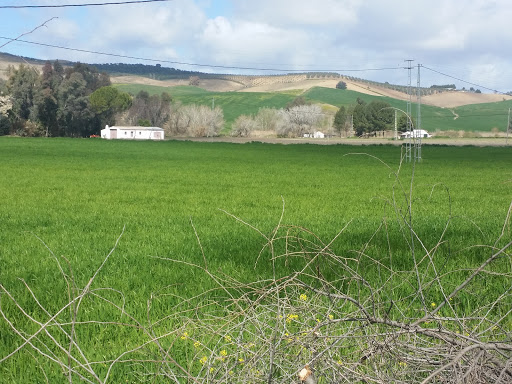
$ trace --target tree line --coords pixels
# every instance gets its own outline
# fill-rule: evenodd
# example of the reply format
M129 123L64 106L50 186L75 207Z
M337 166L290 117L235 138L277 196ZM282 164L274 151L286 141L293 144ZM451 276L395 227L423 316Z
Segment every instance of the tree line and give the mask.
M17 68L10 66L8 70L8 80L0 84L0 93L6 110L0 115L0 134L14 134L22 136L60 136L83 137L97 132L102 123L102 113L96 112L89 99L90 95L98 89L110 85L110 79L107 74L98 72L95 68L79 63L71 67L65 68L58 61L44 64L41 74L33 67L21 65Z
M239 116L232 125L231 135L239 137L249 137L253 131L262 131L273 132L279 137L312 137L318 130L328 135L335 135L348 137L354 135L360 136L369 135L375 132L394 129L394 112L389 103L378 101L367 103L358 97L354 106L341 106L334 115L328 111L324 111L320 105L309 102L302 97L297 97L284 108L279 109L269 108L260 108L255 116L243 115ZM405 116L399 120L399 126L403 131L406 127Z
M205 106L188 105L184 106L177 102L173 102L172 96L165 92L159 95L150 95L142 90L135 96L120 91L112 85L108 74L99 72L95 67L80 63L65 68L58 62L44 64L41 73L31 66L8 67L8 81L0 81L0 135L37 136L55 137L59 136L72 137L86 137L98 134L105 125L123 125L156 126L165 128L168 134L190 136L217 136L224 125L223 111L219 107L212 109Z
M58 62L44 64L41 73L29 66L9 67L9 80L0 82L0 133L23 136L48 136L85 137L98 134L105 125L154 126L165 128L167 135L200 137L219 135L225 124L222 109L201 105L183 105L167 93L151 95L143 90L134 96L122 91L111 85L109 74L99 72L95 67L80 63L65 68ZM232 136L249 136L254 130L271 131L279 137L295 137L312 136L318 131L331 135L358 136L393 129L394 114L388 103L380 101L366 102L358 97L354 105L340 107L335 114L299 96L281 109L263 108L254 116L241 115L232 123ZM346 89L346 83L340 82L337 88ZM405 126L403 119L398 124Z

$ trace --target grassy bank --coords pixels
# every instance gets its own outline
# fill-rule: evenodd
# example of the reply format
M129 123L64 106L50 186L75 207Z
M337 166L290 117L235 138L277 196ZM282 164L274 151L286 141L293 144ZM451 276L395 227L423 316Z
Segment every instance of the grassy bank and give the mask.
M0 282L36 318L45 319L44 313L35 303L20 278L29 285L43 307L52 312L68 302L68 288L49 250L60 260L78 288L84 287L123 231L117 248L95 281L95 285L125 292L125 309L144 322L147 316L147 300L165 287L166 298L154 303L153 317L165 317L182 300L172 295L189 297L206 291L216 285L202 271L161 260L167 258L203 265L203 251L210 270L248 282L272 277L272 269L265 252L255 268L256 259L265 242L261 235L223 212L231 213L268 235L277 225L285 203L282 225L295 224L307 228L327 243L348 223L347 229L329 246L336 254L354 257L363 249L386 265L392 252L396 269L407 270L413 266L410 250L396 221L397 212L405 212L412 171L411 164L403 164L400 170L402 190L392 173L399 168L400 148L388 146L351 147L347 146L284 145L173 142L138 142L93 140L0 138ZM444 269L478 266L487 255L476 250L457 253L468 246L492 243L501 233L511 198L510 148L428 147L423 150L424 161L415 167L413 195L413 222L415 230L427 249L437 248L438 263ZM128 344L137 343L137 334L91 329L81 335L82 340L90 340L89 348L107 357L118 354ZM0 365L2 382L38 382L42 374L30 353L25 349ZM0 359L21 344L6 322L0 320ZM116 314L90 302L84 309L83 320L101 319L105 321ZM33 330L3 294L2 307L19 325ZM277 262L277 274L285 276L303 263L292 259ZM369 280L382 278L371 262L359 261L360 270ZM460 304L469 312L479 305L479 297L466 294ZM502 282L480 285L481 292L499 292ZM439 291L432 290L428 301L439 301ZM447 222L446 241L438 243ZM186 361L186 348L177 355ZM507 227L503 241L511 238ZM109 292L112 301L118 294ZM380 231L384 222L388 231ZM277 244L277 253L285 246ZM123 377L125 367L117 373Z

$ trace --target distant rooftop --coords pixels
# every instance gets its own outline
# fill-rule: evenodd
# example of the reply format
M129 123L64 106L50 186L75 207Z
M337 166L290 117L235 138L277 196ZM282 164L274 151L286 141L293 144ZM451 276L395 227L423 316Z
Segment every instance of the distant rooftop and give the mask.
M108 128L113 129L126 130L130 130L155 131L164 131L164 129L159 127L154 127L136 126L111 126Z

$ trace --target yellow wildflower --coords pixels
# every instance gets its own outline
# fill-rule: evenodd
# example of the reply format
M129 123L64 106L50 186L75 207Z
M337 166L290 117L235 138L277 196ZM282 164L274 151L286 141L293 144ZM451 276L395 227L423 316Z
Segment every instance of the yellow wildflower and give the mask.
M308 299L307 295L305 294L301 294L299 297L300 300L303 301L307 301Z
M204 356L199 360L202 365L206 364L207 360L208 360L207 356Z
M180 338L183 340L186 340L189 336L188 332L184 332Z
M197 348L198 348L202 345L201 344L199 341L195 341L194 343L194 347Z
M224 337L224 340L229 343L233 340L232 339L231 336L227 335Z
M225 350L221 350L220 353L220 355L224 357L227 356L227 351Z

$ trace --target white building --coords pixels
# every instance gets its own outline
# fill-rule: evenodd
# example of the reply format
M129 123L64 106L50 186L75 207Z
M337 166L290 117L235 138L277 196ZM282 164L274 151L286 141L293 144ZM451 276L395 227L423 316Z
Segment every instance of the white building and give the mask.
M401 138L403 139L412 138L429 138L432 136L425 130L421 130L415 129L417 130L409 131L405 132L401 134Z
M108 139L117 139L140 140L164 140L164 129L157 127L128 126L114 126L110 127L106 125L105 129L101 130L101 138Z
M309 133L304 134L304 138L325 138L325 134L324 133L319 131L315 131L313 134L309 134Z

